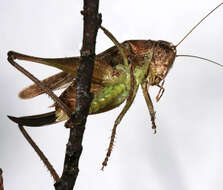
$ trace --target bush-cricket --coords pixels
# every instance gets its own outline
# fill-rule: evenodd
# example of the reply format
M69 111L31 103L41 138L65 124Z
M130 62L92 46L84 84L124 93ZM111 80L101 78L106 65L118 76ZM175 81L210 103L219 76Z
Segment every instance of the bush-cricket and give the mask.
M134 48L135 47L131 48L134 49ZM134 45L134 44L133 43L133 45ZM15 55L15 54L14 53L14 55Z

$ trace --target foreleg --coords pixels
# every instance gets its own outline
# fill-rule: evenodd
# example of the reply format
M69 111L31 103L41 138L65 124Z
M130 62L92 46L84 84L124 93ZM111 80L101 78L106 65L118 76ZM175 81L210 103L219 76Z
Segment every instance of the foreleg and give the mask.
M165 81L163 80L160 86L159 83L157 86L160 88L158 93L156 97L156 101L158 102L162 96L165 90L165 88L163 86Z
M143 94L146 101L147 107L148 107L151 118L152 126L153 131L154 129L154 135L156 132L156 127L157 129L155 122L155 113L152 101L148 91L148 86L147 88L148 82L146 81L140 86L142 86Z

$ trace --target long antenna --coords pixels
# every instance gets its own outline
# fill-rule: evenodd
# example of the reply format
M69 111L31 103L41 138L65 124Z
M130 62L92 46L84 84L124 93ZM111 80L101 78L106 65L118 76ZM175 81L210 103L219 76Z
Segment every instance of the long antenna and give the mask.
M205 58L197 56L191 55L176 55L176 57L190 57L199 59L207 61L217 65L218 66L223 67L223 65L212 60Z
M191 34L194 29L199 25L211 14L222 5L223 5L223 2L221 3L211 11L202 19L186 34L177 44L176 47L180 44L182 43L182 40L183 42L186 37L187 39L187 36Z

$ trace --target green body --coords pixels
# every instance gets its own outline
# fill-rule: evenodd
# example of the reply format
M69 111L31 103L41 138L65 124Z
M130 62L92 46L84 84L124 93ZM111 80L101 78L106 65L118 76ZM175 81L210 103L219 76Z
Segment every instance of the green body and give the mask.
M176 51L175 46L168 42L163 41L141 40L129 40L120 44L116 41L114 41L115 45L107 50L99 54L95 57L94 68L91 86L91 92L94 96L93 100L90 107L89 114L95 114L107 111L119 106L121 104L126 100L127 107L129 108L135 96L139 85L141 84L143 89L145 99L152 118L154 118L155 113L153 109L152 102L147 91L147 86L156 85L163 90L163 86L159 83L164 80L175 59ZM75 110L76 102L76 86L74 82L78 68L80 64L80 57L60 58L41 58L29 56L14 52L9 52L13 59L17 59L35 62L61 69L63 72L50 77L42 81L43 85L53 90L65 87L69 87L58 97L67 105L71 112ZM35 84L22 90L19 95L22 99L32 98L46 92L37 85ZM56 112L56 122L57 122L69 119L62 109L55 102ZM71 86L66 85L71 83Z
M105 87L96 94L95 94L91 104L89 114L94 114L102 111L107 105L111 105L112 107L116 107L123 103L129 95L130 87L131 89L130 80L130 74L129 67L122 64L120 64L116 66L117 71L118 70L123 71L122 74L126 77L123 77L123 80L116 84L111 84ZM147 76L149 65L152 55L152 49L148 55L149 57L146 62L142 67L137 66L134 69L133 73L135 81L135 88L138 88L139 84L140 84L144 81Z
M98 92L94 93L94 97L91 103L89 111L89 114L95 114L107 111L119 106L121 104L126 100L129 95L129 93L131 89L131 83L130 64L128 65L122 64L118 64L113 68L113 72L115 70L120 74L118 79L115 75L111 80L115 82L111 83L107 83L106 86L99 90ZM138 88L139 84L143 84L142 83L146 78L148 74L150 63L152 58L153 52L152 50L149 50L148 54L144 56L144 63L142 66L136 65L135 66L133 70L134 80L134 90L133 88L134 94L135 94ZM62 109L58 108L56 112L58 122L63 120L67 120L68 118L67 116Z

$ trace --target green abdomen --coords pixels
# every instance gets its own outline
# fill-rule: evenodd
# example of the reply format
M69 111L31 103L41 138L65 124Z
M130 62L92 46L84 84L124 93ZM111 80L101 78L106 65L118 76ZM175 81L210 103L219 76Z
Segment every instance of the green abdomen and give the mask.
M126 99L128 95L128 90L127 92L125 84L114 84L116 85L111 85L104 88L97 93L94 98L92 102L90 107L89 114L95 114L107 111L112 109L120 105Z

